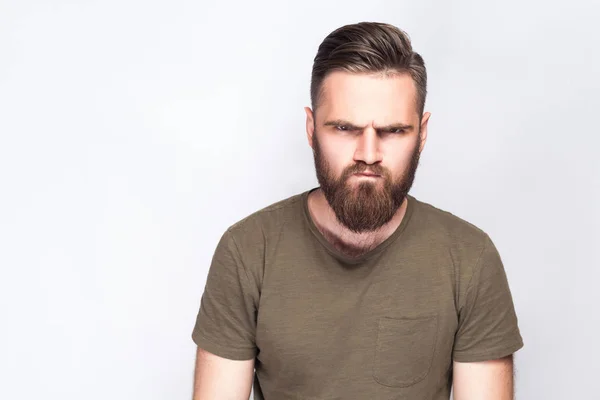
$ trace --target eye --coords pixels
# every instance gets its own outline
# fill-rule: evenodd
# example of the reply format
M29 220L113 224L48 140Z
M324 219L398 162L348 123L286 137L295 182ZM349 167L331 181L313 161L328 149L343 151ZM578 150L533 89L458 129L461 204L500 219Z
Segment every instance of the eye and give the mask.
M343 125L337 125L335 126L336 130L343 131L347 131L350 129L347 126Z
M405 132L405 130L401 128L394 128L396 129L391 129L387 131L388 133L397 134L401 134Z

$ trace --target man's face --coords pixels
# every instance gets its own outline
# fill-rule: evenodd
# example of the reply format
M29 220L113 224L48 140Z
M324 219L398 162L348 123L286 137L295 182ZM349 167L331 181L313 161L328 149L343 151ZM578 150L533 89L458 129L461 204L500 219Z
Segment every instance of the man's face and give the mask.
M428 112L420 120L416 106L416 90L413 79L406 74L387 76L333 72L324 80L322 94L316 116L307 108L307 131L313 151L317 178L325 196L340 222L349 229L357 233L373 231L381 227L392 219L413 184L420 156L427 134Z

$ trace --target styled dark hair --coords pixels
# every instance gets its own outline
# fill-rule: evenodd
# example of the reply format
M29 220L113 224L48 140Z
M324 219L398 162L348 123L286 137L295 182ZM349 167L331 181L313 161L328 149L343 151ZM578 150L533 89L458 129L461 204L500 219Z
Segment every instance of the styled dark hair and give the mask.
M416 107L420 118L423 113L426 97L427 75L423 58L417 53L413 51L409 37L405 32L390 24L373 22L362 22L354 24L346 25L333 31L321 43L315 56L312 70L310 95L313 111L318 106L322 91L322 83L329 73L336 71L344 71L354 73L382 73L386 75L391 75L401 73L408 73L414 81L417 90Z

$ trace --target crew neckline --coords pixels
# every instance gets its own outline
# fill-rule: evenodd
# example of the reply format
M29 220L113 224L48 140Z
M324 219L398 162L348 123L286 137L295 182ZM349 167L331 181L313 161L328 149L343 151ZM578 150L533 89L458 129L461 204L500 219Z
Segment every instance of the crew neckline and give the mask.
M400 224L392 234L382 242L372 249L358 257L351 257L343 253L333 246L322 234L317 227L310 213L308 205L308 198L311 193L321 187L316 187L302 193L301 200L304 217L312 233L325 248L330 253L337 259L344 263L353 265L362 263L385 250L391 244L404 232L413 212L416 199L407 193L407 208Z

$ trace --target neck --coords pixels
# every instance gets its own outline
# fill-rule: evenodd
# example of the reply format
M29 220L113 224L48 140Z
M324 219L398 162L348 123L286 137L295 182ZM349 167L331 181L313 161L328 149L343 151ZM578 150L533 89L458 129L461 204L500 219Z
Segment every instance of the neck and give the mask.
M400 224L405 214L407 206L407 199L404 200L390 221L378 229L373 231L357 233L350 230L338 221L333 210L327 201L321 189L318 189L310 193L308 200L308 207L312 218L316 226L323 236L337 249L343 253L351 257L358 257L376 247L384 241L394 233Z

